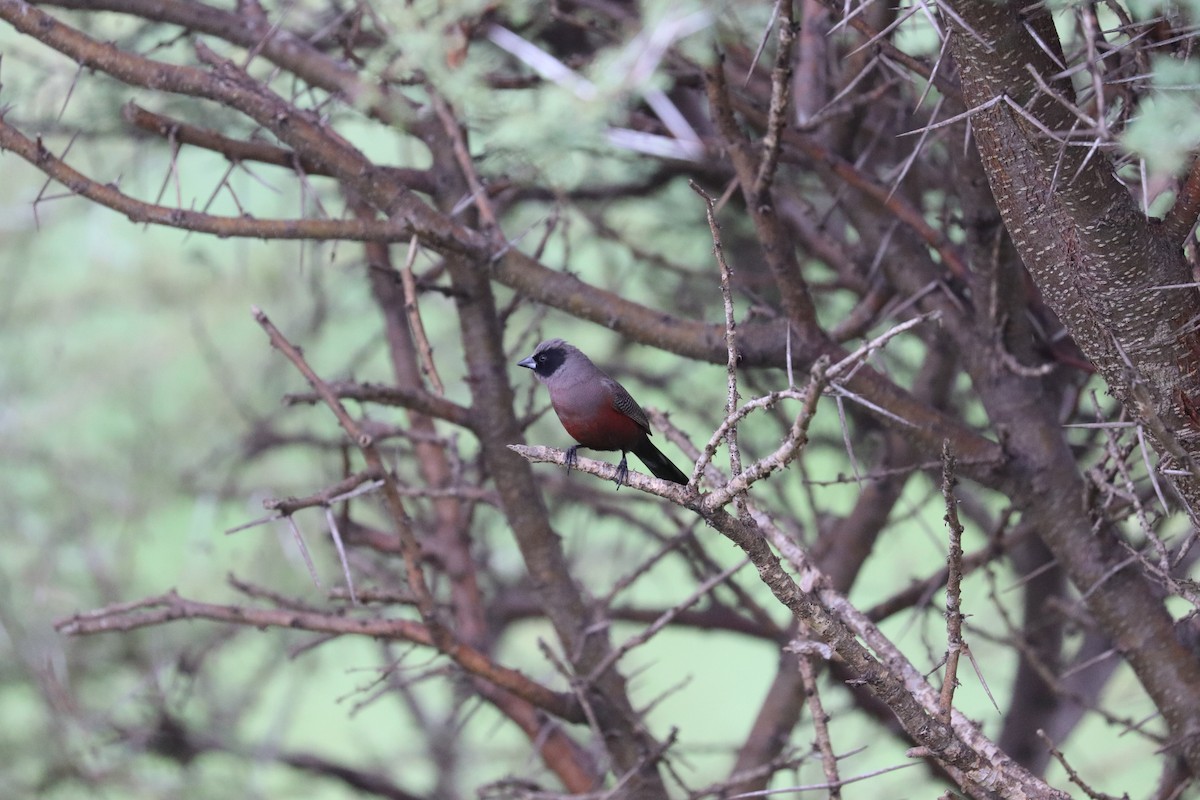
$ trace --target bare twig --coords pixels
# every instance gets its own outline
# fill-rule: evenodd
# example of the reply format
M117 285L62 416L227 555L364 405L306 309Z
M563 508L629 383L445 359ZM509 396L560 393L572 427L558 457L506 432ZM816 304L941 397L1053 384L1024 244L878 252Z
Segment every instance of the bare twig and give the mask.
M768 191L775 176L782 145L782 133L788 121L792 82L793 49L797 33L793 12L793 3L785 1L775 7L780 12L779 29L779 41L771 77L771 94L766 132L762 144L763 152L753 186L752 196L759 197Z
M945 659L945 669L939 702L939 715L944 722L949 723L952 709L954 691L957 684L957 668L963 645L962 635L961 590L963 552L961 546L962 526L959 520L954 488L956 482L954 457L947 440L943 450L942 490L946 508L945 521L949 530L948 575L946 586L946 613L947 647Z
M350 617L342 613L319 614L291 609L266 609L219 605L190 600L172 592L129 603L118 604L87 612L82 612L55 622L56 629L65 635L80 636L153 627L170 621L202 619L255 628L276 628L362 636L405 641L434 646L434 638L426 626L412 620ZM497 665L487 656L474 648L459 643L449 655L466 670L492 682L567 720L579 722L583 719L582 711L572 695L552 691L534 682L519 672Z
M1057 760L1067 773L1069 780L1076 785L1092 800L1123 800L1123 798L1118 798L1096 790L1087 784L1070 764L1044 731L1039 729L1036 734L1046 745L1053 757Z
M820 755L822 765L829 789L828 797L832 800L840 800L842 783L840 778L837 757L834 751L828 726L829 717L825 711L820 697L816 671L811 655L801 655L798 664L807 697L808 706L816 739L815 746Z
M725 317L726 371L727 378L726 419L731 418L737 411L739 398L737 373L738 357L736 334L736 319L734 311L731 283L732 271L725 257L720 236L720 231L715 214L715 200L693 181L688 184L705 202L706 217L713 242L713 252L719 266L719 281ZM736 424L731 424L726 431L725 440L729 449L731 474L740 474L742 470L741 457L738 441ZM734 501L740 515L745 515L745 495L738 495ZM695 482L703 471L703 465L696 464L691 481Z
M351 219L262 219L242 216L232 217L213 215L173 206L156 205L138 200L122 192L113 185L93 180L69 166L60 158L54 155L38 140L30 140L3 119L0 113L0 150L13 152L74 193L121 213L133 222L157 224L194 232L209 233L222 237L250 237L264 239L305 240L351 240L396 242L408 240L415 232L409 221L399 218L373 220Z
M684 506L692 495L684 486L629 470L624 486L659 496ZM543 446L514 445L508 447L532 463L551 463L567 467L567 451ZM572 470L592 475L610 481L615 481L617 466L607 462L592 459L577 455L570 465Z
M775 794L794 793L805 791L819 791L826 790L830 791L829 797L839 797L841 793L833 794L842 787L873 778L885 774L899 770L917 766L915 763L906 763L883 768L833 782L825 782L813 784L799 785L774 789L742 793L730 796L727 800L736 800L740 798L767 797Z
M627 640L612 650L585 680L585 684L592 684L629 652L647 641L659 632L682 612L689 608L747 564L749 559L745 558L706 580L688 597L665 612L643 631Z
M756 482L776 471L784 468L795 458L808 442L808 428L815 414L816 406L827 380L828 359L821 357L813 366L801 409L797 413L789 431L775 451L756 462L722 486L704 497L703 506L708 511L714 510L730 502L736 495L745 491Z
M413 339L420 359L422 373L429 379L437 396L444 397L445 391L433 358L433 349L426 334L418 302L418 295L413 270L416 257L420 249L419 237L414 234L408 245L408 253L400 273L405 302L405 309Z
M503 245L504 235L488 194L475 168L459 123L446 102L438 93L430 90L432 103L445 132L452 142L456 159L470 190L470 194L485 224L486 229L496 243Z

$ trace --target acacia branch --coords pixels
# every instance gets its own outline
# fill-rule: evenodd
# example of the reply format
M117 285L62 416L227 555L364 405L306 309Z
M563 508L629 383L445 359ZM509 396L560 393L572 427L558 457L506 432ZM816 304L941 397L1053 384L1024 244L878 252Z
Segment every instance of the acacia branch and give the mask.
M972 117L980 154L1002 217L1015 245L1043 296L1130 414L1142 420L1157 416L1196 461L1200 461L1200 417L1194 413L1200 393L1200 335L1194 321L1200 318L1200 298L1183 255L1176 223L1171 231L1146 219L1118 179L1108 158L1057 142L1044 132L1070 129L1073 119L1070 111L1041 88L1048 85L1070 105L1074 103L1074 89L1055 61L1061 62L1061 48L1051 15L1042 9L1027 18L1014 8L980 0L954 0L955 10L989 45L965 34L951 39L963 77L964 101L978 107L996 98L1005 98ZM1200 483L1189 476L1174 479L1181 494L1193 508L1200 508ZM1143 386L1145 402L1135 395ZM1155 443L1165 455L1167 444Z
M947 724L950 720L955 689L958 683L957 675L960 656L965 647L962 636L961 589L963 553L961 543L963 528L960 522L954 488L956 481L954 473L955 465L953 454L947 442L943 454L942 492L946 507L945 521L949 531L949 548L947 560L948 577L946 585L946 606L945 613L947 636L947 649L945 657L945 669L939 701L939 717Z
M909 736L950 771L965 789L974 786L1012 798L1051 798L1066 800L1066 795L1054 789L1008 759L966 718L955 712L948 725L937 718L938 695L914 666L839 594L827 588L827 579L813 566L794 542L771 526L761 527L766 518L756 513L755 524L745 524L720 509L704 518L749 555L767 587L817 639L829 645L871 692L891 708ZM785 571L767 541L776 545L801 572L797 580ZM876 651L871 654L864 642Z
M733 164L746 206L754 225L762 256L770 268L788 318L801 338L818 340L822 338L811 293L797 261L795 251L790 245L790 238L775 209L776 202L761 158L757 156L743 135L735 117L732 99L726 80L724 58L717 53L714 64L705 72L705 85L712 116ZM766 155L772 159L778 153L774 145L770 145Z
M336 135L313 113L293 106L230 61L219 58L201 42L194 44L199 58L213 66L212 71L161 62L128 53L90 37L21 0L0 0L0 18L25 34L62 53L84 67L104 72L129 85L217 101L250 117L293 148L298 157L308 159L347 184L406 229L402 240L417 232L426 243L456 252L462 243L471 242L470 251L478 254L487 251L486 242L480 235L433 211L411 192L373 164L345 139Z
M341 612L326 614L290 609L268 609L219 605L187 599L172 591L162 595L73 615L55 622L55 629L66 635L81 636L154 627L171 621L200 619L256 628L276 628L342 635L358 635L387 640L405 641L428 646L438 646L428 627L412 620L349 617ZM552 714L570 722L583 722L582 709L573 695L555 692L531 680L518 671L497 665L480 651L460 643L446 654L464 669L510 691Z
M468 430L473 429L474 425L469 409L425 390L398 386L340 381L332 381L327 384L338 398L406 408L435 418L441 419ZM317 394L309 392L299 392L285 395L283 401L285 405L309 404L323 401Z
M313 220L302 227L292 220L267 226L216 222L178 209L154 209L151 221L169 224L179 215L190 221L191 229L226 235L273 235L283 238L304 238L320 230L322 236L398 242L417 234L424 244L442 253L460 253L490 259L487 241L482 235L429 208L404 187L309 115L284 101L231 64L198 47L201 56L217 66L212 74L193 67L180 67L124 53L84 35L19 0L0 0L0 18L89 68L101 70L129 84L215 100L243 112L290 145L297 154L328 171L389 215L386 222L349 221L337 223ZM677 352L715 360L725 356L722 327L679 320L675 326L660 311L629 302L585 284L568 274L551 270L510 248L495 266L493 277L528 296L609 325L641 341L659 344ZM953 431L952 439L966 471L982 481L994 474L991 467L975 470L975 465L999 461L1000 449L949 417L923 405L877 373L863 369L847 387L914 424L910 433L927 448L940 447L941 437L926 437L924 431ZM770 214L757 218L773 245L769 249L792 295L793 316L812 321L811 300L799 282L794 258L788 257L787 236ZM744 326L740 340L745 364L782 362L782 353L770 329ZM818 337L800 337L797 359L810 364L824 352L839 360L840 349ZM94 182L88 188L98 200L104 194ZM751 183L756 168L747 161L747 183ZM111 203L123 203L121 196L110 196ZM36 160L37 147L28 152Z
M264 14L248 14L229 11L200 2L188 0L36 0L30 4L88 11L107 11L129 15L139 19L176 25L186 31L211 35L239 46L294 74L313 86L338 94L351 105L360 106L370 115L388 124L402 126L409 121L412 110L405 100L383 84L364 81L356 70L316 48L305 36L294 33L284 26L271 24Z
M238 237L266 239L327 241L336 239L393 242L405 241L413 235L413 228L401 219L258 219L251 217L228 217L140 201L120 191L115 185L96 181L77 171L47 149L40 139L30 140L0 114L0 150L14 153L75 194L122 214L132 222L154 224L195 232L212 234L221 238Z
M983 0L954 0L955 11L979 36L955 34L951 44L961 71L965 103L975 107L1001 95L1011 102L995 104L972 118L978 147L1000 211L1016 247L1043 295L1132 417L1146 425L1161 424L1170 441L1155 442L1161 453L1178 441L1192 461L1200 460L1200 432L1191 398L1200 396L1200 338L1193 321L1200 318L1200 294L1189 288L1174 290L1166 303L1155 287L1192 284L1179 244L1146 221L1104 157L1090 158L1077 148L1063 147L1040 131L1070 128L1069 111L1045 93L1030 75L1029 65L1043 76L1061 75L1052 54L1062 54L1052 17L1043 9L1026 18L1014 7ZM1200 774L1200 663L1175 638L1171 616L1140 574L1128 568L1119 547L1120 533L1102 518L1098 527L1081 500L1083 489L1074 458L1058 434L1055 416L999 396L984 398L999 423L1012 426L1011 451L1021 453L1031 490L1019 493L1024 518L1032 522L1085 599L1090 611L1122 652L1170 726L1173 739L1195 774ZM1200 508L1200 485L1187 470L1172 478L1189 508ZM1075 97L1069 80L1044 80L1070 102Z
M221 154L233 162L251 161L293 169L300 168L305 174L331 176L323 165L289 150L260 141L249 141L226 136L216 131L189 124L145 109L131 101L122 108L122 116L132 125L139 129L176 142L190 145ZM433 184L427 170L392 167L380 167L398 182L416 191L429 193Z
M385 469L382 458L370 435L364 432L342 405L333 391L312 369L297 348L289 342L261 311L254 309L256 320L268 335L273 346L280 350L306 378L333 413L345 431L362 451L370 471L382 479L385 505L399 535L409 586L413 593L416 607L420 611L429 640L437 649L469 670L478 666L479 659L484 658L478 650L457 640L437 619L434 600L423 574L420 546L415 537L396 479ZM507 672L497 673L505 682L497 680L496 684L521 696Z
M567 451L549 447L514 444L507 447L531 463L550 463L598 477L608 481L615 481L617 476L617 465L576 455L575 459L568 464ZM683 506L692 493L684 486L665 480L648 476L634 470L628 470L627 479L622 485L666 499Z

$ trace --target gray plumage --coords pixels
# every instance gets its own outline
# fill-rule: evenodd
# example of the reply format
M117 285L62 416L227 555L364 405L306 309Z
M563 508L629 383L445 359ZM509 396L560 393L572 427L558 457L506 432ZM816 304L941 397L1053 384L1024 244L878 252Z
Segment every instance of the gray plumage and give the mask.
M597 450L620 450L623 456L618 469L618 486L627 472L625 452L633 452L656 477L682 484L688 483L688 477L649 441L651 432L647 415L624 387L600 369L583 352L561 339L550 339L539 344L530 356L517 363L532 370L539 381L546 385L555 411L567 432L582 446ZM574 459L574 447L568 453L568 462Z

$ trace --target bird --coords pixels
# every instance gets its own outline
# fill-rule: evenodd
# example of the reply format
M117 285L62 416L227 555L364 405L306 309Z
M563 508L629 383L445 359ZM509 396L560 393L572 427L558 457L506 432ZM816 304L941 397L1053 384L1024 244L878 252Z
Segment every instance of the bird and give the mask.
M578 446L600 451L620 450L622 454L615 481L618 489L626 482L628 471L626 452L632 452L658 478L684 485L689 484L689 478L650 441L651 431L646 414L624 387L596 366L583 352L558 337L539 343L531 355L516 363L533 371L537 379L547 387L553 407L566 432L578 442L567 451L567 469L574 465Z

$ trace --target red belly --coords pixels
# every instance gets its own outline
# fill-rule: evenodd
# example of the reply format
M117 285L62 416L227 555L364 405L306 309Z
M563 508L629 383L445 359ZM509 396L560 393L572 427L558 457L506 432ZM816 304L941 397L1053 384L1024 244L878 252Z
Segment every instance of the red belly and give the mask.
M565 413L556 409L561 422L569 434L582 446L596 450L632 450L647 434L633 419L606 405L593 413L583 414Z

